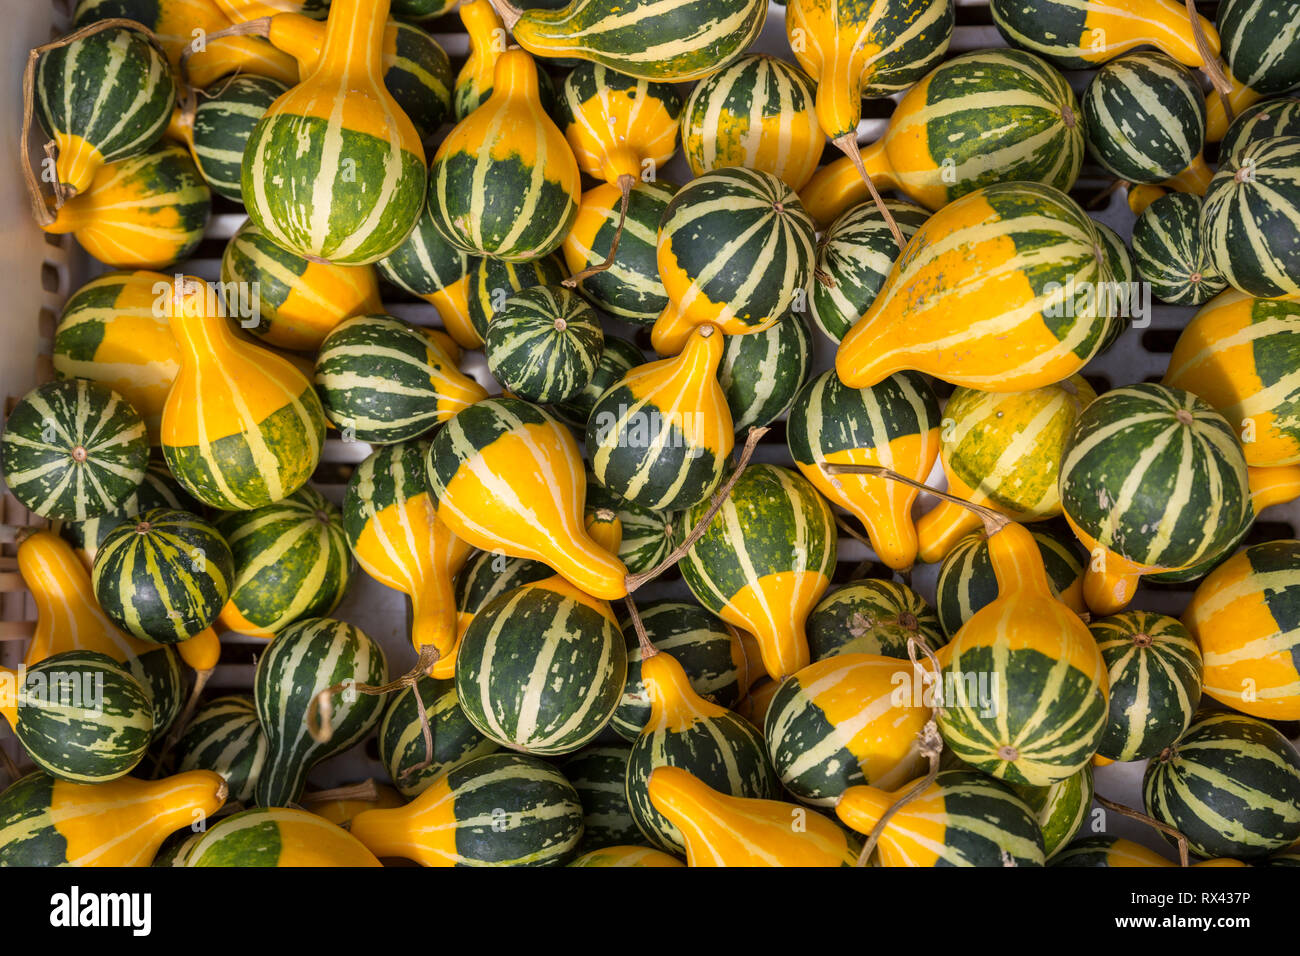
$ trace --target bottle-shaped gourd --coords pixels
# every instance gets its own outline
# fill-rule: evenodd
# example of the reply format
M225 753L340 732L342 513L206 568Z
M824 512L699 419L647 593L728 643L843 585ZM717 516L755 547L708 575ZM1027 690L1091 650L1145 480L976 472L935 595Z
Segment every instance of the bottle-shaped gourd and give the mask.
M381 864L361 843L340 826L315 813L295 808L269 807L247 810L225 817L198 836L185 854L184 865L194 867L377 867Z
M426 458L428 486L437 500L439 518L458 536L474 547L511 556L544 561L585 593L608 601L627 595L626 568L618 558L599 546L585 530L583 520L587 483L581 455L571 432L543 409L518 399L492 398L463 409L432 438Z
M182 352L182 367L170 391L163 413L161 433L163 451L172 473L191 495L207 505L228 510L247 510L283 499L303 486L316 468L325 437L324 413L310 381L288 361L235 335L213 289L200 279L179 278L166 301L172 332Z
M680 355L636 367L600 397L588 418L587 440L593 471L601 485L620 497L644 507L662 511L678 511L707 499L716 489L735 443L731 414L716 374L725 348L723 332L713 325L695 327Z
M575 216L581 193L580 171L567 141L541 105L537 67L528 53L513 48L502 54L496 65L493 91L487 100L453 128L437 149L430 165L428 201L437 227L451 244L475 256L489 256L509 261L525 261L543 256L559 248Z
M421 213L426 181L425 154L416 128L383 84L382 58L389 0L335 0L331 6L324 43L315 70L273 103L251 134L243 161L242 192L251 219L278 244L295 253L342 264L366 264L387 256L407 237Z

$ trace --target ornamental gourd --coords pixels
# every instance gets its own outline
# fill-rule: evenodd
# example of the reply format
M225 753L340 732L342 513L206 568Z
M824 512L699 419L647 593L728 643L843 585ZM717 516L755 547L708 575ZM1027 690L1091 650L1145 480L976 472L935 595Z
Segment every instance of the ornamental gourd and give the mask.
M1049 861L1064 849L1082 830L1092 817L1092 807L1095 790L1092 764L1088 764L1071 776L1044 787L1035 787L1024 785L1008 785L1035 816L1042 832L1045 856Z
M184 865L191 867L377 867L381 864L353 835L325 818L301 809L278 807L243 810L211 825L186 852Z
M538 70L529 54L513 48L502 54L496 65L494 87L488 99L454 127L437 149L430 165L428 201L435 226L452 245L474 256L489 256L509 261L524 261L542 257L559 247L576 214L581 191L580 169L564 136L540 106Z
M718 371L718 380L731 411L733 430L740 435L752 428L767 426L782 416L789 408L808 377L813 361L813 345L810 330L801 310L792 309L765 331L725 337L723 354Z
M518 45L536 56L578 58L623 71L638 78L669 83L699 79L723 67L749 47L762 31L768 7L760 0L721 3L717 0L691 0L667 6L651 0L635 0L623 5L604 0L573 0L557 9L518 9L505 0L492 0Z
M756 636L766 673L778 680L805 667L811 661L805 629L807 616L828 588L836 556L836 533L830 507L805 478L787 469L763 464L748 466L699 539L692 544L680 565L683 577L700 604L727 622ZM702 503L684 514L680 525L688 530L702 520L708 503Z
M913 639L936 652L947 640L935 612L918 593L904 585L882 579L868 579L849 583L827 595L808 617L806 629L813 661L821 661L843 654L867 654L908 660L908 643Z
M390 254L412 230L422 209L426 180L425 155L417 129L380 80L388 0L333 0L318 65L303 81L275 101L251 134L243 161L242 192L251 219L277 244L293 252L339 264L358 265L374 262Z
M376 449L356 470L348 485L343 507L343 523L349 545L361 568L374 579L407 595L411 601L411 641L417 652L426 646L435 647L440 658L451 655L457 636L457 618L452 582L473 549L444 522L445 510L439 498L430 492L425 480L425 458L429 442L417 439Z
M1110 318L1106 297L1090 292L1113 279L1097 230L1075 202L1054 187L1035 183L1005 183L985 187L952 202L930 218L908 243L869 309L845 336L836 355L836 369L844 384L857 388L873 386L895 372L913 368L957 385L992 391L1017 391L1052 384L1078 372L1097 351Z
M1146 383L1112 390L1088 406L1072 426L1060 468L1060 497L1066 519L1092 557L1084 581L1084 599L1091 611L1103 615L1116 613L1129 603L1143 574L1192 566L1220 552L1246 519L1250 495L1245 461L1231 426L1214 409L1190 392Z
M563 423L584 431L599 398L635 368L645 363L645 357L640 348L627 339L612 335L604 335L604 345L590 380L565 401L552 404L550 409ZM628 521L624 517L625 543L627 539Z
M747 867L764 866L833 867L853 866L859 849L841 827L817 813L802 813L797 805L779 800L736 797L718 791L682 768L668 766L657 768L650 777L648 790L653 806L682 833L688 867L731 866ZM797 816L804 821L804 827L792 827L789 821Z
M219 774L197 770L149 781L127 776L106 783L86 784L59 780L39 771L23 776L0 795L0 866L60 866L149 867L165 840L171 833L217 813L225 802L229 790Z
M1226 95L1234 113L1240 115L1262 98L1287 92L1300 84L1300 46L1295 41L1300 34L1300 6L1291 0L1225 0L1218 5L1216 25L1227 67L1223 71L1233 89ZM1229 125L1229 117L1216 91L1212 89L1206 96L1207 118L1207 141L1214 142L1224 139Z
M249 75L233 77L222 83L212 92L205 91L192 116L178 109L168 135L180 134L181 139L189 148L199 170L212 190L220 196L242 204L241 176L243 155L249 138L256 124L275 100L288 89L285 85L269 78Z
M266 738L259 723L253 698L246 694L231 694L212 698L196 709L176 745L177 771L207 770L219 773L226 782L231 803L250 804L254 796L256 783L265 765L268 747Z
M201 280L180 276L165 304L173 334L182 354L182 366L164 406L161 428L162 451L173 474L187 491L206 505L231 510L247 510L284 499L306 483L319 461L325 435L324 413L310 381L287 360L236 337L211 287Z
M417 796L449 771L478 757L498 751L501 745L482 734L469 720L460 704L454 683L421 675L413 685L396 692L386 707L377 735L379 757L401 795L409 799ZM425 719L432 738L432 749L427 755L423 735Z
M707 499L717 487L734 446L734 432L730 412L716 374L724 349L723 334L716 326L706 325L695 328L680 355L637 367L604 393L593 408L587 426L587 442L593 471L600 484L621 498L656 511L678 511Z
M1090 761L1105 731L1108 696L1107 668L1096 642L1076 612L1053 596L1035 541L1024 526L1002 519L991 523L987 549L1000 587L997 599L972 616L940 653L944 673L945 707L938 715L939 730L952 754L974 768L1010 782L1043 786L1070 776ZM988 675L988 686L981 690L969 675Z
M629 846L608 846L586 852L569 864L570 867L681 867L685 865L676 857L648 847L631 845Z
M490 257L472 259L471 273L466 289L466 312L478 347L484 343L491 320L509 298L518 293L537 286L560 285L567 273L557 252L540 258L519 262Z
M627 745L590 746L560 762L560 769L578 794L584 810L584 831L578 852L584 854L601 847L636 846L643 843L643 838L633 819L627 802L624 783L630 749ZM641 846L648 853L659 853L647 847ZM674 857L668 857L676 865L681 865Z
M1259 103L1240 113L1224 135L1219 150L1220 158L1226 158L1236 154L1247 145L1257 140L1283 136L1300 136L1300 98L1291 97L1274 99Z
M979 187L996 182L1022 181L1041 182L1068 191L1078 178L1084 154L1084 130L1079 105L1064 77L1053 66L1023 51L1000 49L962 54L938 66L907 92L895 109L883 136L861 151L861 163L879 189L894 189L932 211ZM812 217L824 226L852 205L870 200L872 196L853 162L847 156L820 169L799 194Z
M391 283L433 305L452 339L462 348L476 348L482 345L482 338L473 325L469 299L472 273L477 262L445 239L434 223L432 210L426 205L415 227L405 241L376 265L380 274Z
M940 413L938 400L924 377L911 371L897 374L868 389L853 389L843 385L833 371L827 371L810 382L797 396L787 424L787 442L799 471L832 503L846 510L861 522L879 559L892 569L909 569L916 560L918 541L911 514L918 492L913 487L882 477L866 475L832 475L823 470L823 463L882 466L920 483L926 479L933 468L940 449Z
M1226 289L1227 283L1212 261L1200 229L1202 203L1200 197L1190 193L1174 192L1158 198L1140 214L1133 230L1132 247L1138 273L1150 284L1155 297L1170 304L1199 305Z
M535 286L510 297L491 318L484 344L484 352L489 369L499 382L514 396L538 403L555 403L569 399L588 384L595 372L604 346L604 335L598 315L578 294L562 286Z
M626 596L626 566L594 541L582 525L587 482L578 445L568 430L543 409L518 399L494 398L477 403L459 413L435 434L425 458L429 488L438 501L439 518L458 536L476 548L545 562L586 593L608 601Z

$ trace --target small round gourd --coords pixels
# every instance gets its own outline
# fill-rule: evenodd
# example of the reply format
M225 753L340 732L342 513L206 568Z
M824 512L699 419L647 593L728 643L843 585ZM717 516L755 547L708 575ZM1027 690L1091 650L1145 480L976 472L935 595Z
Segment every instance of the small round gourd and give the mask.
M731 412L733 431L743 435L751 428L769 425L787 411L808 377L812 364L812 342L806 319L806 309L798 309L787 313L767 330L741 335L728 336L718 371L718 378Z
M808 617L806 629L813 662L844 654L867 654L908 660L908 640L912 638L936 652L947 640L934 609L916 592L907 586L886 580L870 579L849 583L827 595Z
M1091 810L1095 791L1092 764L1087 764L1074 774L1060 781L1040 787L1018 784L1008 784L1036 817L1043 835L1045 857L1048 861L1065 849L1091 819Z
M176 746L177 770L183 772L194 770L209 770L220 774L229 788L229 801L249 805L253 799L257 780L265 764L268 748L251 694L229 694L210 699L195 711Z
M153 460L149 463L143 482L127 498L119 508L105 515L80 522L55 520L51 524L51 530L73 546L88 568L93 565L95 555L109 533L124 523L131 522L144 512L157 508L164 508L193 512L200 506L176 483L164 461Z
M199 94L199 102L194 111L192 131L192 151L197 167L214 193L241 204L243 200L241 185L242 162L246 145L258 121L275 100L287 90L286 86L271 78L253 75L240 75L223 80L218 87Z
M561 286L534 286L507 299L489 323L484 348L489 369L507 390L522 398L540 403L562 402L572 397L588 384L595 373L604 344L604 336L597 314L579 295Z
M1244 148L1259 140L1282 136L1291 137L1300 136L1300 98L1281 98L1257 103L1240 112L1228 128L1219 148L1223 161L1235 156Z
M583 837L577 851L585 855L606 848L636 846L645 853L656 853L643 845L645 840L632 817L626 794L625 781L630 746L611 744L590 746L563 759L558 767L576 791L583 806L584 822Z
M550 255L520 263L489 257L474 259L466 287L466 313L480 344L486 339L487 331L493 317L511 297L524 290L537 286L560 285L566 274L564 266L556 255Z
M634 368L644 363L645 358L640 348L627 339L607 334L595 369L589 381L584 386L564 401L553 404L551 409L560 420L574 428L585 430L592 412L601 396Z
M1202 200L1194 194L1174 192L1160 197L1141 213L1133 229L1133 250L1138 272L1151 286L1153 294L1164 302L1181 305L1200 305L1228 286L1212 261L1200 230Z
M426 790L437 778L477 757L496 752L501 746L480 733L468 719L461 707L453 681L433 679L422 675L415 685L401 689L389 702L378 730L378 756L401 795L411 799ZM426 715L432 740L432 751L427 755L419 713L421 705Z

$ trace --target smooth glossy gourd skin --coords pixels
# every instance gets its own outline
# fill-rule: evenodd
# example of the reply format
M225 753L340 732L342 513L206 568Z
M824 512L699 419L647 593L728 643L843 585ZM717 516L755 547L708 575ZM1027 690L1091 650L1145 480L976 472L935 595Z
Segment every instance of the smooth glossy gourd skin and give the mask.
M562 129L581 171L612 184L619 184L621 177L627 176L634 182L651 175L670 160L677 150L677 125L683 102L671 85L633 79L598 64L583 63L570 72L559 91Z
M296 808L273 807L247 810L224 818L199 837L185 855L185 865L199 867L233 867L256 866L285 867L377 867L381 864L358 840L339 826L322 816Z

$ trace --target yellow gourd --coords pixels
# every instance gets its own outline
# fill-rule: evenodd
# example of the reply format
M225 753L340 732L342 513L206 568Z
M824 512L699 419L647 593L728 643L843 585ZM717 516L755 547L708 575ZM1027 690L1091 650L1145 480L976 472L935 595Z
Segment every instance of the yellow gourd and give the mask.
M469 0L460 4L458 14L468 35L469 49L467 58L456 77L454 95L454 113L457 120L463 119L486 99L493 87L496 62L509 45L509 35L489 0Z
M302 797L302 803L310 808L311 812L340 827L346 826L358 814L370 809L385 809L403 806L405 801L401 794L393 787L370 780L364 784L353 787L344 787L334 791L313 793L309 792Z

